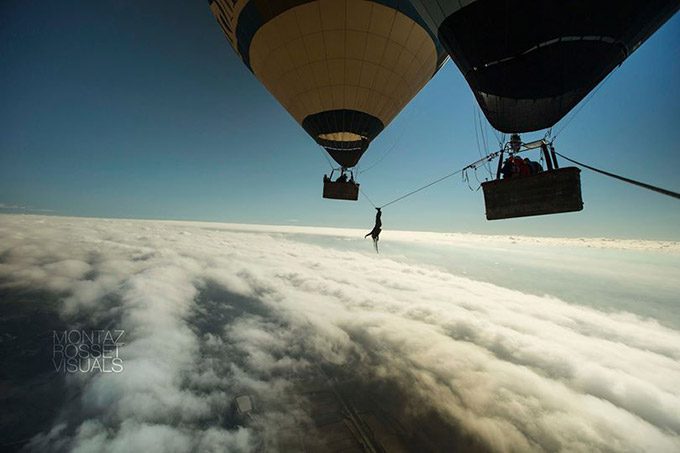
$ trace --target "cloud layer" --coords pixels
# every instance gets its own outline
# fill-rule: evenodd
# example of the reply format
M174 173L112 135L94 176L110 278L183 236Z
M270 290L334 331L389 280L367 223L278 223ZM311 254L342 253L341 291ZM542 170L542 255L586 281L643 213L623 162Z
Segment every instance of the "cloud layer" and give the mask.
M71 326L112 326L126 330L123 374L69 374L65 385L75 393L48 428L31 439L29 448L42 451L218 451L285 450L285 431L318 429L299 377L323 369L336 371L359 387L387 387L400 398L399 420L416 426L432 417L460 434L448 441L491 451L680 451L680 331L624 311L600 310L590 301L568 303L554 296L530 294L465 276L442 267L400 258L357 251L354 243L330 247L318 240L300 239L299 234L339 235L304 229L284 231L185 223L55 218L27 216L0 216L0 294L7 296L21 290L41 291L57 302L60 319ZM232 400L243 393L254 396L258 414L246 422L233 415ZM452 235L427 235L398 238L414 246L441 247ZM665 254L677 263L676 244L652 247L641 248ZM640 245L599 241L611 247L640 249ZM571 243L550 244L565 249L564 261ZM355 241L346 231L343 240Z

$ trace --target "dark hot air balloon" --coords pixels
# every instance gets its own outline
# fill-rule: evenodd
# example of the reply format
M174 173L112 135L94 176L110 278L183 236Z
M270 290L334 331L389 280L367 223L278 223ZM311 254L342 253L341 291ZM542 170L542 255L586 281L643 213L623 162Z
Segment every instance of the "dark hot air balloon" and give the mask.
M542 140L524 145L516 133L533 131L552 127L571 110L652 34L678 10L680 3L674 0L411 0L432 33L435 33L465 77L486 117L493 127L505 133L513 133L512 139L500 153L496 180L482 183L488 220L576 211L582 210L579 170L573 167L559 168L553 144ZM540 147L549 171L527 177L516 171L513 177L500 180L502 169L525 167L517 153ZM503 161L504 151L509 153L508 161Z
M678 10L680 2L675 0L419 0L411 0L433 33L437 35L468 82L489 122L497 129L505 133L528 132L551 127L561 119L601 81Z

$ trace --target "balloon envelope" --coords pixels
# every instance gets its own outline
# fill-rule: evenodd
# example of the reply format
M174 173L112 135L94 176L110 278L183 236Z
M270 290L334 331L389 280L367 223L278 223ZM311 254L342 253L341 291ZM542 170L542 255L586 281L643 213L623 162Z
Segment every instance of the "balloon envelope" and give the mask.
M497 129L506 133L531 131L551 127L563 117L632 52L677 11L680 3L675 0L411 0L431 30L436 34L466 78L489 122Z
M324 147L342 167L351 167L355 165L372 140L381 132L437 71L446 55L434 35L428 29L408 0L212 0L209 6L230 43L244 63L315 141Z

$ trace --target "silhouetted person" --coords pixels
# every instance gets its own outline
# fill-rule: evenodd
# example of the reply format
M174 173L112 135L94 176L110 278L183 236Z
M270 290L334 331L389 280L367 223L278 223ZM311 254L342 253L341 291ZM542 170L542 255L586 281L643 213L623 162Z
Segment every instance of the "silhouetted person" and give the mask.
M534 161L529 161L529 165L531 169L532 174L534 175L542 172L544 170L543 169L542 165L538 162Z
M521 157L517 156L512 158L515 169L514 176L522 176L520 177L530 176L530 168Z
M347 182L348 179L346 174L343 172L336 180L336 182L343 182L343 183Z
M501 169L501 172L503 179L507 179L512 177L514 172L514 166L510 158L506 159Z
M382 224L381 219L381 208L375 208L377 211L376 215L375 224L373 228L369 233L364 236L366 237L371 236L373 240L376 251L378 253L378 242Z
M520 138L519 134L514 133L516 134L512 134L509 142L511 150L511 153L516 153L520 151L522 144L521 138Z

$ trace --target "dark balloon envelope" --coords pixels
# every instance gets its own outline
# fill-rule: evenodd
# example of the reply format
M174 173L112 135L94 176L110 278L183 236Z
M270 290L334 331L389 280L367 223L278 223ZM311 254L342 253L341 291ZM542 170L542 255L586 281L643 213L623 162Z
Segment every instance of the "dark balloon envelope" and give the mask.
M355 166L371 141L381 132L437 71L444 60L445 52L408 0L211 0L210 7L229 41L244 63L315 141L324 147L343 168Z
M501 132L527 132L551 127L561 119L618 65L676 12L680 4L677 0L425 0L411 0L414 5L444 46L467 80L489 122Z

